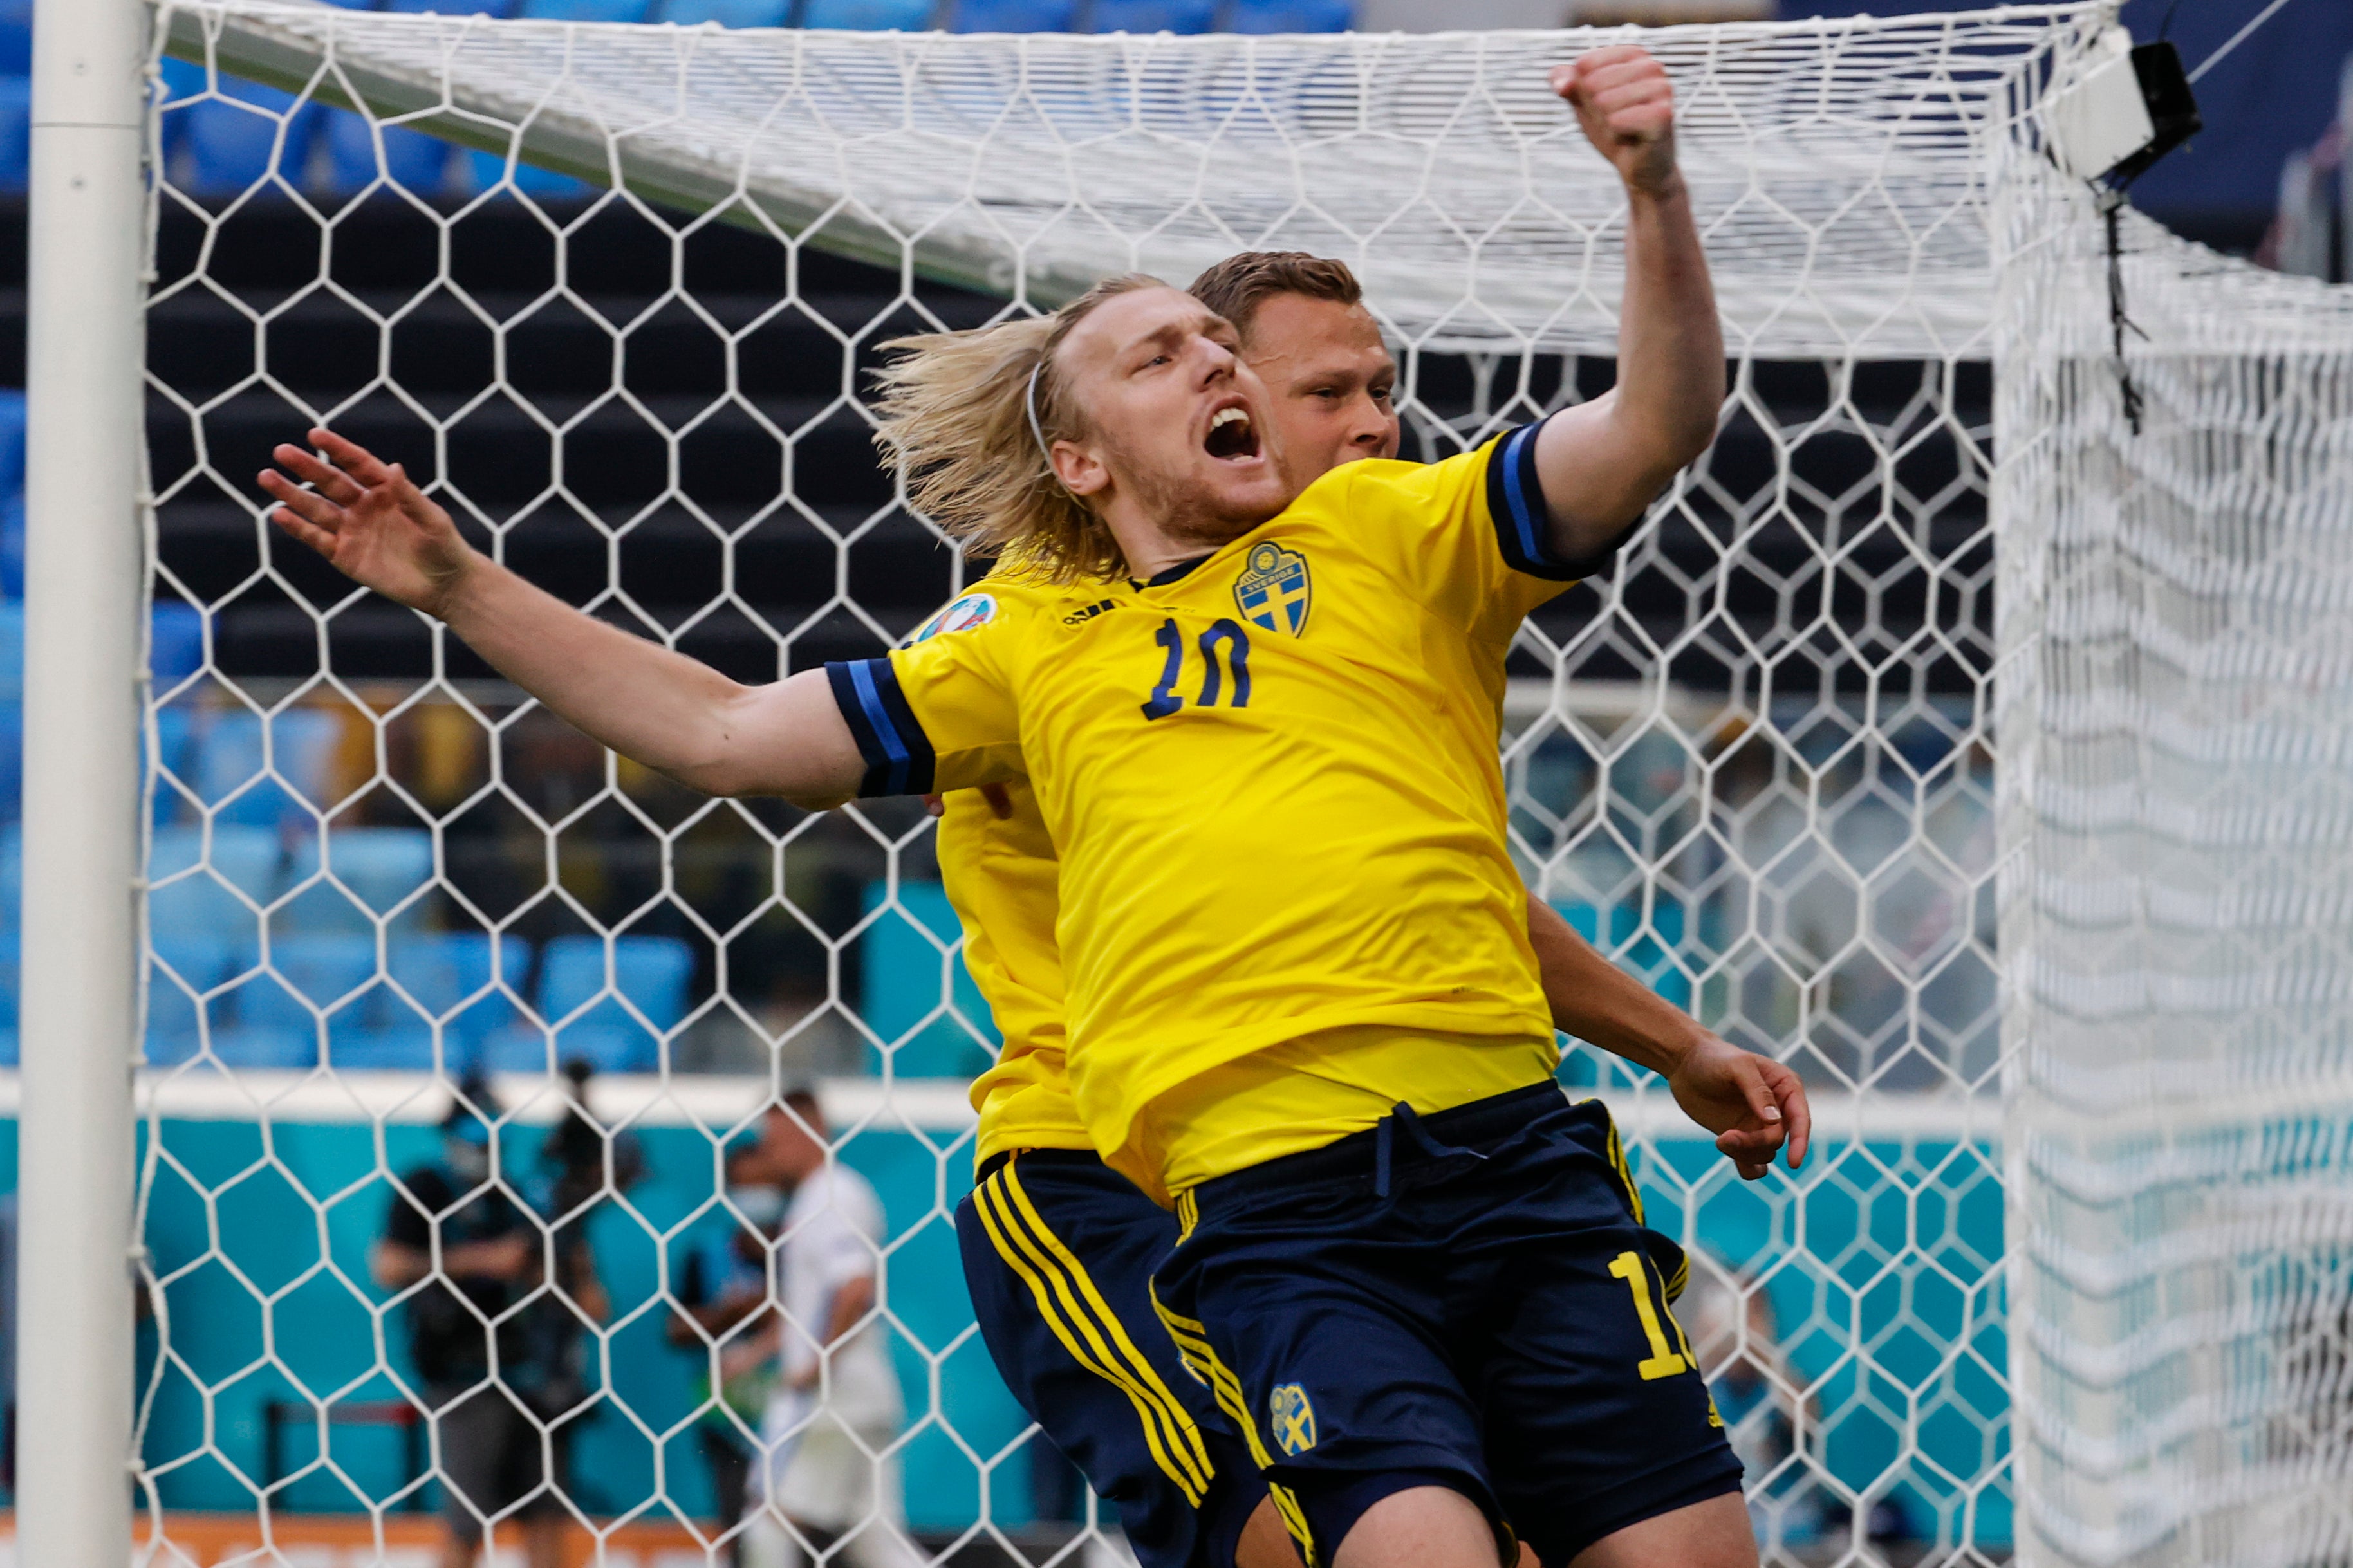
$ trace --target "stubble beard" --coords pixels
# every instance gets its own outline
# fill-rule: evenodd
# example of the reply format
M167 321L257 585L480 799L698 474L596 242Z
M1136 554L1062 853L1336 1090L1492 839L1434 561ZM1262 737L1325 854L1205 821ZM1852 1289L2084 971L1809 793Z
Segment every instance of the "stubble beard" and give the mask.
M1129 491L1170 543L1193 555L1210 552L1252 531L1276 513L1253 507L1221 507L1217 499L1188 483L1185 478L1152 465L1143 455L1114 440L1112 445Z

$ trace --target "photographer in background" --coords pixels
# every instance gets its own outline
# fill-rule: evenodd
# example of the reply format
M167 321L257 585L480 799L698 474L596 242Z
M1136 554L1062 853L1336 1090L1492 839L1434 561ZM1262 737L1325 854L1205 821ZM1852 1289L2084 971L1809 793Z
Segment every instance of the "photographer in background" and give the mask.
M472 1568L497 1522L521 1521L529 1568L561 1568L566 1511L563 1493L570 1415L581 1394L564 1382L564 1335L551 1315L570 1314L576 1344L581 1311L602 1312L602 1300L584 1245L559 1249L540 1220L517 1202L500 1158L499 1110L486 1082L470 1075L444 1120L438 1158L401 1176L370 1266L375 1280L406 1305L419 1396L431 1420L442 1488L443 1568ZM553 1291L532 1307L514 1310L541 1288L551 1251L564 1258L558 1277L573 1301Z
M776 1381L773 1354L724 1376L722 1368L737 1346L766 1326L760 1321L774 1309L770 1258L786 1197L780 1186L754 1179L757 1150L747 1146L732 1151L725 1160L726 1204L681 1240L682 1255L674 1265L673 1313L665 1331L670 1343L697 1356L698 1439L712 1478L715 1515L722 1531L733 1531L743 1519L759 1424ZM743 1563L740 1535L718 1550L717 1560L733 1568Z

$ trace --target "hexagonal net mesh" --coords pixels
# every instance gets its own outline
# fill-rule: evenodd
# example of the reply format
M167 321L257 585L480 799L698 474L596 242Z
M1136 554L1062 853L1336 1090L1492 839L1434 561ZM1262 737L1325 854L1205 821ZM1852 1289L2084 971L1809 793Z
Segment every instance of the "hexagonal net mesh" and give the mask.
M144 1176L147 1292L139 1479L159 1562L426 1562L441 1512L515 1553L537 1532L602 1563L1103 1561L1117 1532L998 1383L971 1323L950 1218L972 1171L967 1083L995 1048L913 802L825 813L696 797L580 738L427 621L352 587L271 531L251 481L272 445L328 420L426 481L483 547L575 604L750 680L889 647L973 574L872 461L862 375L890 336L1050 306L1108 270L1177 278L1235 248L1311 248L1356 265L1398 352L1411 452L1436 458L1611 384L1620 211L1611 179L1542 89L1542 69L1594 37L965 37L502 22L242 2L158 7L148 409L153 518ZM1528 880L1590 938L1731 1039L1796 1064L1817 1097L1821 1149L1804 1172L1743 1186L1649 1074L1575 1045L1563 1077L1619 1111L1651 1213L1698 1260L1682 1312L1741 1454L1767 1560L2105 1560L2204 1529L2188 1442L2125 1443L2123 1408L2238 1424L2230 1475L2316 1476L2343 1462L2343 1212L2328 1231L2316 1183L2342 1167L2344 1121L2200 1122L2199 1173L2173 1167L2150 1017L2183 1068L2242 1069L2209 1002L2265 1018L2268 1084L2316 1082L2330 1001L2218 927L2250 873L2222 828L2143 854L2207 755L2263 757L2233 778L2327 791L2328 680L2246 727L2221 709L2322 657L2311 577L2344 510L2336 448L2286 426L2335 407L2344 361L2241 358L2214 323L2272 302L2239 274L2129 228L2142 359L2207 332L2208 360L2142 371L2148 433L2122 430L2093 211L2035 160L2036 104L2104 20L2090 3L1917 20L1660 29L1643 37L1678 76L1684 149L1737 363L1721 433L1610 574L1533 617L1514 650L1503 743ZM814 1085L873 1306L857 1398L781 1399L769 1336L819 1332L793 1281L795 1228L736 1163L793 1087ZM2247 1250L2164 1256L2154 1210L2232 1203L2211 1234L2257 1239L2295 1201L2317 1241L2221 1309ZM2121 984L2102 954L2160 952L2171 907L2127 887L2206 879L2200 1003ZM2031 1509L2014 1510L2005 1268L2032 1291ZM2237 637L2277 655L2177 705L2130 661L2145 642L2195 686ZM2135 573L2214 607L2272 593L2264 618L2143 624ZM2105 819L2063 804L2077 761L2148 787ZM2325 811L2266 873L2316 890ZM2212 734L2116 727L2136 703L2211 715ZM2208 1318L2113 1304L2172 1293L2213 1289ZM2154 1110L2129 1136L2098 1131L2103 1094ZM2300 527L2256 547L2257 512L2292 493ZM2277 471L2256 488L2224 456L2269 440ZM2094 874L2058 881L2037 845L2057 834ZM2061 1458L2105 1430L2109 1468L2079 1479ZM789 1452L775 1510L744 1472ZM521 1468L480 1480L486 1445Z

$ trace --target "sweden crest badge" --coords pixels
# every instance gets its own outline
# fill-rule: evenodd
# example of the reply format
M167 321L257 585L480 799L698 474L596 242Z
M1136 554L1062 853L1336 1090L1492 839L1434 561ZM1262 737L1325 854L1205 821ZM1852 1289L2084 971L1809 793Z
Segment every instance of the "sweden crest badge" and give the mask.
M1236 603L1244 618L1264 630L1301 636L1312 605L1312 584L1307 557L1271 541L1252 545L1234 589Z
M1311 1404L1301 1384L1294 1383L1279 1385L1271 1391L1270 1405L1272 1430L1277 1444L1286 1456L1296 1457L1313 1447L1316 1441L1315 1421Z

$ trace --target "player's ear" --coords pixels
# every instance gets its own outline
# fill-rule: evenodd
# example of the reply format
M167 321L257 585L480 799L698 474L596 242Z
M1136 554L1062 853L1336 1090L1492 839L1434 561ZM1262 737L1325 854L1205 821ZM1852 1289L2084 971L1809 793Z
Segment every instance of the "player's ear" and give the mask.
M1093 450L1067 440L1057 440L1052 445L1050 455L1057 475L1066 489L1074 496L1084 498L1096 494L1108 487L1111 478L1108 469Z

